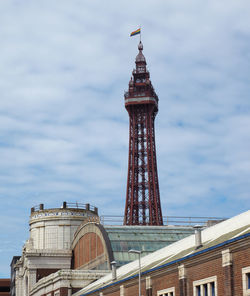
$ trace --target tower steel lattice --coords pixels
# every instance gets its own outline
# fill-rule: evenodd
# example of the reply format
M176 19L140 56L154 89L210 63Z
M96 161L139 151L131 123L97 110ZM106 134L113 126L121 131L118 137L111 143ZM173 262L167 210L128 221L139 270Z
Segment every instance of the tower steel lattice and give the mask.
M135 60L136 67L133 71L129 86L128 92L125 92L125 107L129 115L129 148L128 167L127 188L124 221L124 225L163 225L159 188L157 168L155 140L154 120L158 110L158 97L155 92L150 80L150 75L146 67L146 60L142 52L143 48L141 40L138 46L139 52Z

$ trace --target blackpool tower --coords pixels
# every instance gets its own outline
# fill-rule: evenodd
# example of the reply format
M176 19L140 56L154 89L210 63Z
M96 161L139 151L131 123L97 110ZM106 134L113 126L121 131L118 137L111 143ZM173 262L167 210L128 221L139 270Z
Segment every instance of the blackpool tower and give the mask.
M155 138L154 120L158 110L158 97L155 92L150 80L150 75L146 67L146 60L143 54L143 46L141 40L138 46L139 52L135 61L136 67L133 71L128 90L125 94L125 107L129 115L129 146L128 169L127 186L126 201L124 219L124 225L163 225L159 188L156 157Z

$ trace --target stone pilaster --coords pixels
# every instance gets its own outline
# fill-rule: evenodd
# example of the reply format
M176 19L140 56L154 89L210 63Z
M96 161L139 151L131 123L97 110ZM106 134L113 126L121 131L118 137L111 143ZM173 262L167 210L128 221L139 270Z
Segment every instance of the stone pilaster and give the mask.
M223 279L224 287L224 296L233 296L233 267L232 254L229 249L227 249L222 251L222 261L223 275L224 281Z
M28 278L29 287L29 291L31 290L36 283L36 269L30 269L28 272L28 276L29 280Z
M22 282L21 278L17 275L16 274L15 285L15 292L16 296L21 296L23 291L22 290Z
M120 288L120 296L124 296L125 294L125 290L123 285L121 285Z
M146 277L146 296L152 296L152 281L150 276Z
M184 265L185 264L183 264L178 267L179 284L180 296L187 296L187 280L186 269Z

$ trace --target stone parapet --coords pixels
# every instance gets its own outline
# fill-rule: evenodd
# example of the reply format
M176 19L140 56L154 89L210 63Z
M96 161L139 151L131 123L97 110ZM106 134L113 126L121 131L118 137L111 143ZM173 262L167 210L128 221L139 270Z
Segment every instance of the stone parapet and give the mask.
M35 296L40 295L54 291L62 288L66 288L70 289L75 288L79 288L85 286L111 272L107 271L101 270L103 271L93 270L78 270L62 269L48 276L43 278L36 283L31 290L29 294L31 296Z

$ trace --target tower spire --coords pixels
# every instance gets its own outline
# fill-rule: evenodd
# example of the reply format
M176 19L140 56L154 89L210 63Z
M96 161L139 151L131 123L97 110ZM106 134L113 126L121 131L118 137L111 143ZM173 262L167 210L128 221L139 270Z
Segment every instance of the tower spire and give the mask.
M156 156L155 140L154 121L156 115L158 111L158 97L155 92L150 80L150 75L146 67L147 63L143 53L143 45L140 39L138 47L139 52L136 57L135 63L137 68L133 70L128 90L125 94L125 107L129 115L129 150L128 169L127 188L124 221L124 225L163 225L160 199L158 178Z

